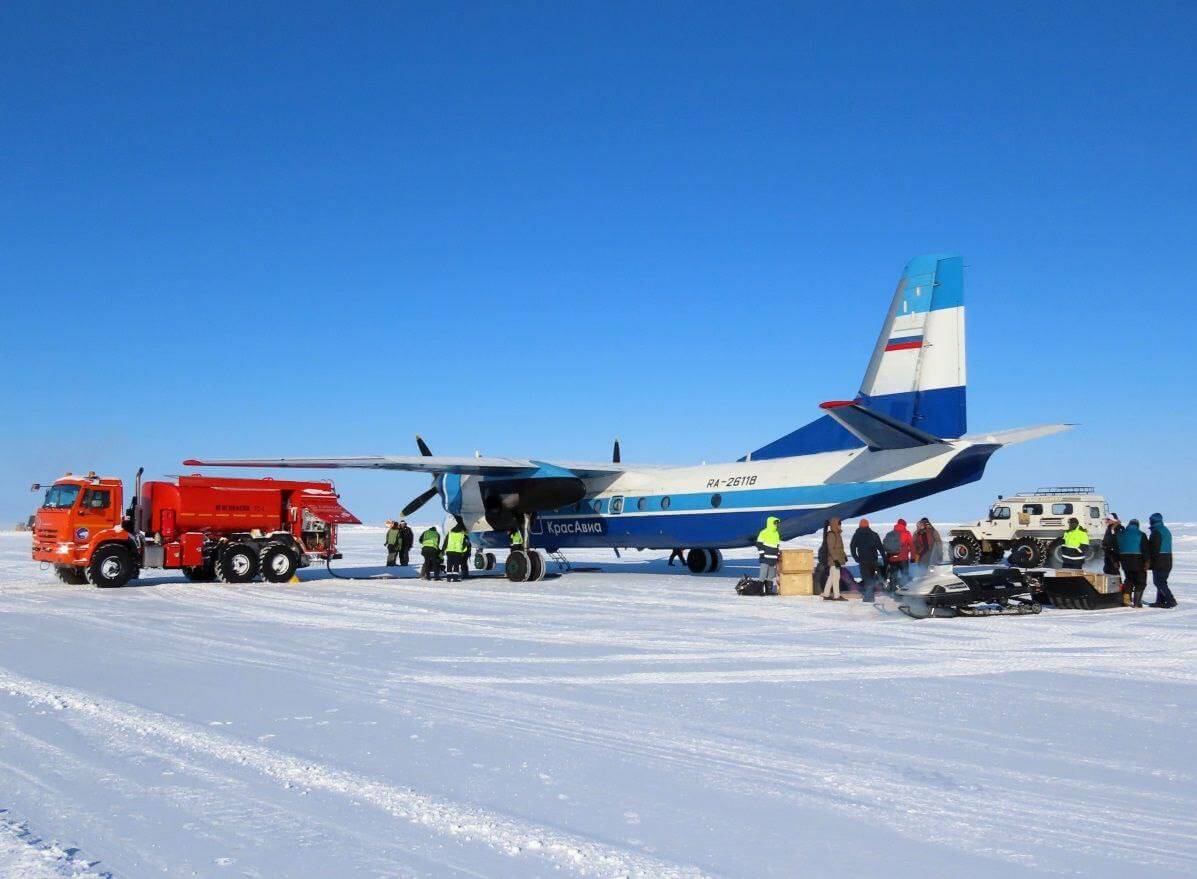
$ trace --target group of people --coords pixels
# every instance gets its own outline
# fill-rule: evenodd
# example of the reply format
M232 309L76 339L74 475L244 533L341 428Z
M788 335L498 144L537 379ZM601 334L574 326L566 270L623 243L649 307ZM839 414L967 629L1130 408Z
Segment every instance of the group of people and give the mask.
M878 584L895 588L926 573L930 566L943 562L944 541L927 517L919 520L913 534L901 518L882 539L863 517L845 550L841 520L835 516L825 521L814 577L824 600L844 600L840 586L856 587L857 583L845 569L849 553L859 566L863 600L872 603ZM1102 543L1105 574L1122 577L1124 604L1141 608L1148 570L1158 593L1151 607L1173 608L1178 605L1167 583L1172 567L1172 536L1159 512L1149 517L1149 534L1143 534L1138 519L1132 519L1124 527L1116 514L1110 514ZM769 517L756 539L761 579L771 582L776 579L781 539L778 517ZM1090 552L1089 535L1076 518L1070 518L1060 552L1064 568L1081 569Z
M888 584L896 586L909 581L943 560L943 540L928 518L919 519L914 532L910 531L904 519L898 519L893 528L882 537L872 529L867 519L861 519L846 549L843 540L841 519L834 516L825 522L814 575L815 585L820 588L824 600L847 600L841 593L841 586L855 587L856 582L846 569L849 553L859 566L861 578L860 584L864 602L873 602L877 586ZM758 535L756 544L760 565L760 580L776 580L781 538L779 530L780 518L769 517L764 528Z
M1131 519L1124 527L1116 514L1110 514L1102 543L1104 558L1104 574L1122 577L1123 603L1137 608L1143 607L1142 598L1147 585L1146 574L1150 570L1156 591L1156 600L1147 606L1162 608L1176 608L1177 602L1168 585L1168 580L1172 567L1172 535L1159 512L1149 516L1149 534L1143 534L1138 519Z
M421 577L426 580L442 580L442 575L450 582L459 581L468 577L467 560L472 547L465 526L459 522L442 537L436 526L431 526L420 534L419 541L423 564L421 568ZM386 522L387 528L384 542L387 552L387 566L408 565L414 541L413 532L404 519Z

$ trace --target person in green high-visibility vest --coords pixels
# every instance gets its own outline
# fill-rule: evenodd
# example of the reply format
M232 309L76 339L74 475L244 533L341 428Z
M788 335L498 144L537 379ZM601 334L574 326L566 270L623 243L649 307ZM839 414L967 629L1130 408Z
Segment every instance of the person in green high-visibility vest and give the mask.
M511 551L524 549L524 542L520 529L511 529L509 538Z
M457 582L463 579L465 575L465 567L468 551L468 533L462 523L458 522L445 536L444 544L447 578L451 582Z
M1065 569L1082 569L1089 552L1089 537L1087 532L1080 524L1077 518L1070 518L1068 522L1069 528L1064 535L1060 555Z
M421 554L424 560L421 572L421 577L426 580L436 579L440 581L440 535L435 526L431 526L420 535Z

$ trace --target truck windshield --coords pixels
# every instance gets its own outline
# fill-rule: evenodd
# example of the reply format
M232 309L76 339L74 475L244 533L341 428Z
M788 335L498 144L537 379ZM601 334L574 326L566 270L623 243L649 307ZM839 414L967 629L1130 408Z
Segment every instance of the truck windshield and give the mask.
M52 485L46 492L43 508L54 509L60 509L69 508L73 506L81 490L81 486L68 484Z

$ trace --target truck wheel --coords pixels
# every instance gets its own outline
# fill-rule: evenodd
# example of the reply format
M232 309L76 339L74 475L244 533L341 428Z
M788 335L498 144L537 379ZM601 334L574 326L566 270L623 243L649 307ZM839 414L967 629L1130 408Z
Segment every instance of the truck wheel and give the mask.
M94 552L90 563L85 570L86 581L97 588L117 588L125 585L132 577L135 567L132 555L126 547L119 545L110 545L101 547Z
M187 580L193 582L213 582L216 578L214 567L211 561L199 566L190 566L182 568L182 572Z
M1031 538L1020 538L1011 545L1009 560L1012 565L1022 568L1029 568L1041 566L1039 542Z
M67 565L60 565L55 567L55 573L59 580L65 584L75 586L84 585L88 582L84 569L79 568Z
M268 582L281 583L288 582L294 576L298 566L298 558L292 549L283 544L274 543L266 546L262 551L260 557L260 566L264 577Z
M951 552L953 564L965 566L977 564L981 555L981 547L979 542L971 533L954 536L951 542Z
M224 547L217 558L215 566L215 573L218 579L226 583L245 583L254 579L259 572L259 561L258 554L253 546L247 543L230 543Z

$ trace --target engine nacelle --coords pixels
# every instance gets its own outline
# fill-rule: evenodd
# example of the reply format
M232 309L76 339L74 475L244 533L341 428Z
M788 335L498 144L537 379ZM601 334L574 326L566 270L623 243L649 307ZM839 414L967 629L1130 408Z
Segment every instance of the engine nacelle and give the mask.
M508 530L522 526L524 515L556 509L574 504L583 498L587 490L581 478L569 476L553 477L492 480L484 480L479 485L485 517L490 527L496 530Z

